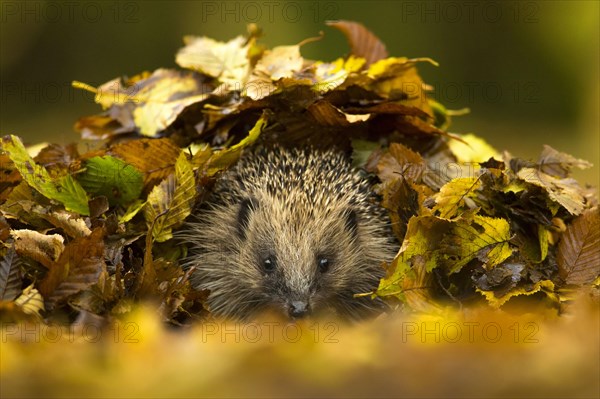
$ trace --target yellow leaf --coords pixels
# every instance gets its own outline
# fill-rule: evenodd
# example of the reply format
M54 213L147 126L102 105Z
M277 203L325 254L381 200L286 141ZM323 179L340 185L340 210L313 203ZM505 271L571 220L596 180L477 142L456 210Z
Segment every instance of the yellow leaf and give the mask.
M437 194L434 195L436 205L433 211L440 211L440 218L450 219L458 216L466 210L474 209L477 205L469 198L476 195L476 191L481 185L480 178L470 177L464 178L456 178L444 185Z
M265 74L275 81L279 79L293 76L293 74L301 69L304 61L300 54L300 45L291 45L289 46L279 46L275 47L271 50L267 50L263 56L258 62L255 67L255 70Z
M375 293L375 295L382 297L392 296L396 297L402 301L406 301L403 291L402 284L407 275L413 273L409 264L405 261L403 256L400 254L392 261L391 268L393 271L391 274L381 279L378 287Z
M549 237L550 233L542 224L538 225L538 236L540 248L540 262L544 261L546 258L548 253L549 241Z
M483 139L472 134L467 134L457 136L463 141L455 140L450 140L448 144L452 152L457 159L458 162L467 164L480 163L484 162L490 159L490 158L501 159L501 156L496 149L491 146Z
M211 157L205 162L204 170L207 176L212 176L220 171L224 170L237 160L241 154L242 150L255 142L266 125L266 115L263 114L256 123L245 138L235 145L229 148L213 153Z
M440 242L451 226L449 222L434 216L421 216L411 218L408 224L407 232L400 251L404 256L407 261L417 256L420 257L419 262L424 264L426 272L429 272L439 265L440 255L436 250Z
M484 291L478 288L475 289L483 295L484 295L490 305L494 308L499 308L512 298L516 296L523 295L529 296L538 292L544 292L553 300L558 301L557 297L554 293L554 283L550 280L543 280L536 283L531 287L518 287L499 297L496 297L494 291Z
M331 63L317 62L313 64L315 84L313 86L314 90L320 93L324 93L334 89L344 83L344 82L350 73L359 71L365 63L365 58L351 56L346 60L339 58Z
M509 244L511 237L509 224L505 219L488 217L479 215L475 215L472 220L460 220L455 223L450 234L446 235L443 240L440 249L444 260L451 274L457 272L464 266L472 260L476 258L485 264L486 268L489 269L499 264L511 256L512 250Z
M134 81L129 81L125 87L120 79L115 79L106 83L95 89L96 95L95 101L105 109L114 106L127 106L132 108L120 111L128 117L131 112L136 126L143 135L153 137L158 132L168 127L187 106L203 101L209 96L213 89L212 85L207 84L202 77L193 72L172 70L161 68L150 74L144 74ZM80 127L93 127L102 131L112 119L103 120L96 117L89 120L80 120ZM81 84L75 86L81 88ZM86 84L86 90L90 90Z
M248 58L248 51L252 44L252 40L247 42L246 38L239 36L227 42L222 42L206 37L196 37L188 36L184 38L186 46L179 50L176 57L177 64L184 68L192 69L212 77L217 78L220 82L236 86L240 88L244 85L248 77L250 65Z
M115 104L124 104L134 98L131 95L127 93L125 88L122 85L120 78L116 78L108 82L97 88L83 82L75 81L72 82L72 86L77 89L81 89L96 94L94 99L96 103L101 105L104 110Z
M175 173L171 175L151 191L144 209L144 213L148 227L153 227L152 232L155 241L162 242L172 238L172 229L179 226L191 212L196 192L196 188L193 170L191 163L187 159L185 152L182 151L179 156L175 165Z
M449 222L433 216L412 217L408 224L406 235L398 254L390 266L391 273L380 281L376 294L383 297L388 296L393 296L406 303L414 309L422 309L436 307L427 297L430 286L431 271L439 265L440 253L436 250L439 242L451 226Z
M521 179L529 183L542 188L547 192L550 199L563 206L567 211L573 215L579 215L584 209L585 199L581 189L576 180L569 178L558 178L547 174L535 168L526 167L519 170L517 176Z
M148 201L143 201L138 199L129 205L123 215L119 217L119 223L126 223L128 222L143 209L147 202Z
M365 75L372 81L369 83L365 83L365 87L371 89L381 96L387 99L399 101L404 105L414 106L420 109L433 118L433 113L426 94L426 87L417 71L415 64L418 61L428 61L434 64L436 63L429 59L414 59L390 57L371 64Z
M24 313L39 316L39 312L45 309L44 306L44 300L38 290L33 288L33 284L23 290L20 296L15 299L15 304L21 308Z

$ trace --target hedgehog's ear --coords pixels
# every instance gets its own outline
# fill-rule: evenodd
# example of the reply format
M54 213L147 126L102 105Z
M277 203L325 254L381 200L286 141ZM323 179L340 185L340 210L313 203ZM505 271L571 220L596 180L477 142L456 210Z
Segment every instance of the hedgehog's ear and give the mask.
M246 237L246 231L248 227L250 218L252 212L258 209L258 201L254 197L250 197L245 199L241 202L237 217L237 231L240 238L245 239Z
M349 208L344 212L345 220L345 225L348 231L351 232L354 237L356 237L358 228L358 217L356 212L353 208Z

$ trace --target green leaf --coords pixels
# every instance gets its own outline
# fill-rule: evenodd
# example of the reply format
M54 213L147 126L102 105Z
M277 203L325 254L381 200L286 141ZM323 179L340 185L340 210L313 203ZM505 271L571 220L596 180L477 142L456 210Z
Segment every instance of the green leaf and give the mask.
M144 185L147 191L160 182L174 171L174 165L182 149L169 138L141 138L143 139L132 140L116 144L111 147L107 153L121 159L128 164L133 166L144 175Z
M126 205L139 198L143 187L143 174L134 167L117 158L110 156L99 156L88 159L85 164L85 171L78 175L77 179L87 191L97 196L104 196L108 199L110 206L119 205Z
M73 211L83 215L89 215L88 199L85 191L78 182L68 175L56 178L52 178L46 169L42 166L36 164L27 151L18 137L12 135L3 137L2 142L2 149L7 153L14 164L27 184L48 198L59 202L63 204L67 210Z
M451 274L459 271L468 263L472 260L477 258L489 269L499 264L508 258L512 254L512 250L509 245L509 241L511 237L509 224L506 220L499 218L486 217L479 215L475 215L472 220L460 220L455 223L450 233L445 236L440 247L444 261L448 267Z
M372 153L381 146L377 143L371 141L359 139L352 139L351 143L353 151L352 152L352 165L357 168L363 167L366 163Z
M187 158L185 152L182 151L175 165L175 174L171 175L152 190L148 196L147 202L144 208L144 213L148 227L152 227L152 234L155 241L162 242L172 238L172 229L182 224L184 220L191 212L196 192L195 180L191 163Z

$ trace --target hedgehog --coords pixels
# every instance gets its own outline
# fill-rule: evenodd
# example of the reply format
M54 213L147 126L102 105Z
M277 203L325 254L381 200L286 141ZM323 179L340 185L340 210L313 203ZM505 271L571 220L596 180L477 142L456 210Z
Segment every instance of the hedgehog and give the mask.
M182 266L187 269L193 267L191 282L195 289L209 291L207 305L212 315L245 321L261 312L274 311L292 320L310 315L332 314L342 319L357 320L380 314L387 306L379 299L371 299L370 295L354 296L374 291L384 274L384 262L391 262L397 251L397 243L393 240L387 212L380 206L372 189L371 180L364 171L354 168L345 153L337 149L291 148L276 146L272 148L260 148L247 153L216 182L208 201L192 214L178 238L188 245L188 254Z

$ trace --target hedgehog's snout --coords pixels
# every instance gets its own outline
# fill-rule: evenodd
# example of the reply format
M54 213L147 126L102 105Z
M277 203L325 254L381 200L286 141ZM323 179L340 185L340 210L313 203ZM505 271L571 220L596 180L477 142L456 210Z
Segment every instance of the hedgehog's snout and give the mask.
M291 318L300 318L304 317L308 315L310 311L309 305L307 301L300 301L296 300L298 301L291 301L288 306L288 313Z

